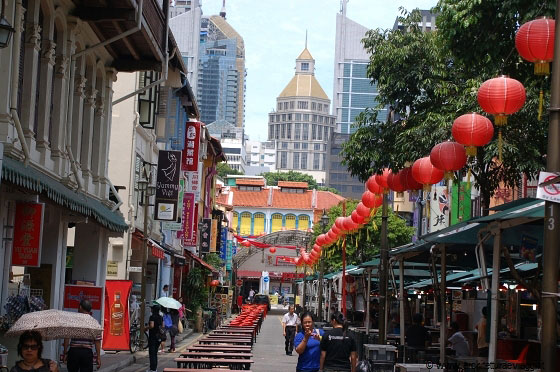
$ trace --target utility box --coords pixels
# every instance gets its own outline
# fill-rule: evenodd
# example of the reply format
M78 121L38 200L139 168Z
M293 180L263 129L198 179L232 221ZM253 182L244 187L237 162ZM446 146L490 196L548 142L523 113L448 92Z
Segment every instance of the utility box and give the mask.
M395 362L397 358L397 350L396 346L391 345L373 344L364 344L364 358L372 361L389 362Z

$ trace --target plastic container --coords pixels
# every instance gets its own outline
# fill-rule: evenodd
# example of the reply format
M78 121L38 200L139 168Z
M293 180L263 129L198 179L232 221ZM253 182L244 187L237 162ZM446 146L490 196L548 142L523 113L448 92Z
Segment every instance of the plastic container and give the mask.
M367 360L377 361L396 362L397 356L397 350L396 346L391 345L371 344L364 344L364 358L369 359Z

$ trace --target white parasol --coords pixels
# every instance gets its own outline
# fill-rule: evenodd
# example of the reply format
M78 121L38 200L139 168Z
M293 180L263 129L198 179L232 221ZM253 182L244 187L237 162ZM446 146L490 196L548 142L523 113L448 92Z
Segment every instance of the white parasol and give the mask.
M177 310L182 306L181 303L174 299L170 297L161 297L155 301L157 303L163 307Z
M26 331L38 331L44 340L50 340L68 338L77 338L94 339L101 336L103 329L96 319L88 314L52 309L27 313L20 317L6 333L6 336L17 337Z

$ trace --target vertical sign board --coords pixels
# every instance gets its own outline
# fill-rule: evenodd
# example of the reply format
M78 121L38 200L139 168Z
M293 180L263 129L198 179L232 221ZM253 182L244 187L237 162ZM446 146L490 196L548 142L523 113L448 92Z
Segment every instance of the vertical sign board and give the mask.
M211 226L211 233L210 248L210 252L216 252L217 243L218 237L218 220L214 219L212 219Z
M12 265L17 266L24 266L39 267L41 259L42 233L44 212L44 203L16 202L15 223L13 237Z
M102 348L105 350L129 350L130 343L129 326L129 297L132 287L132 281L128 280L107 280L105 287L105 294L103 343Z
M220 254L220 258L225 261L226 260L227 252L227 236L228 232L227 227L222 227L221 230L221 239Z
M202 221L200 231L200 252L201 254L210 252L211 237L211 233L212 221L210 218L203 218Z
M183 246L192 246L196 245L196 235L192 232L194 232L194 226L196 223L196 204L194 198L194 194L190 193L185 193L183 197L183 208L182 219L183 227L182 232Z
M159 150L157 174L155 210L155 219L165 221L177 221L177 207L179 195L179 184L181 161L181 151L176 151Z
M432 186L431 191L429 195L430 199L430 211L429 228L429 232L433 232L438 231L449 226L449 198L448 191L446 186Z
M85 299L91 302L92 308L92 316L99 322L101 322L101 310L103 297L103 287L79 285L65 285L64 290L64 299L63 303L64 309L73 310L77 311L81 300Z
M185 145L182 154L181 170L191 172L195 172L198 170L199 152L200 136L200 132L201 122L186 122Z
M183 200L185 189L185 180L182 178L180 178L179 183L179 191L177 207L177 219L172 222L162 222L162 230L178 231L182 230L183 224L182 225L183 207Z
M450 221L451 219L451 226L461 221L465 221L471 218L471 188L467 182L460 182L460 184L454 183L452 187L451 212Z

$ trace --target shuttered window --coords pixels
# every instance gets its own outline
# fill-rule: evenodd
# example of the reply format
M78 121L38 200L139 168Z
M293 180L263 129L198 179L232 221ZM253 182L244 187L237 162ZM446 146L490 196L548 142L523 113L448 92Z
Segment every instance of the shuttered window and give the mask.
M274 214L272 215L271 232L275 232L283 230L282 229L282 215L280 214Z

